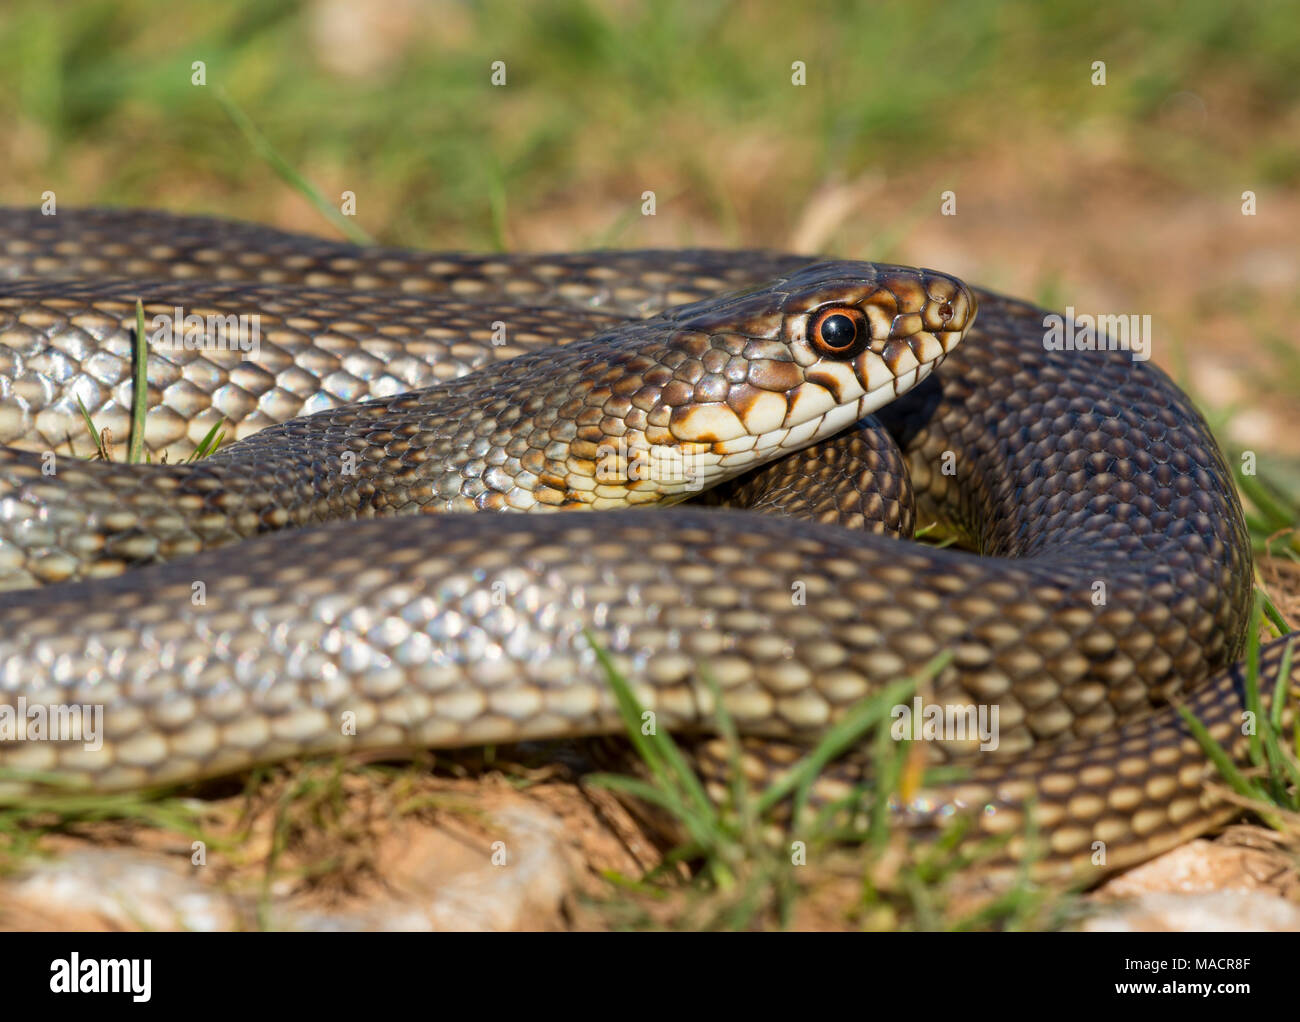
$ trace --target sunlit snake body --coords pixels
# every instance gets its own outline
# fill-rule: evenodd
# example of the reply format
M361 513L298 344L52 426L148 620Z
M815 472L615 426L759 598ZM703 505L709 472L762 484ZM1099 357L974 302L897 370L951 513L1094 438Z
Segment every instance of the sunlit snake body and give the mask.
M679 733L716 726L709 671L743 734L808 743L870 693L951 653L924 701L998 708L998 750L976 753L973 741L934 743L933 754L969 765L965 780L919 791L900 816L923 829L975 809L978 832L1016 834L993 865L1025 856L1025 802L1033 800L1040 873L1098 875L1202 833L1234 811L1207 787L1207 761L1167 701L1182 694L1220 740L1240 746L1240 656L1250 600L1251 552L1229 472L1202 418L1166 375L1122 350L1066 351L1044 346L1044 312L929 272L761 253L673 252L468 257L367 249L235 223L143 212L0 212L0 442L0 585L0 703L104 705L104 743L0 741L0 795L21 796L50 774L57 783L107 791L187 781L301 754L452 746L619 732L615 701L589 642L605 647L662 726ZM244 440L195 465L132 466L76 460L62 441L85 435L73 394L124 440L135 297L152 316L168 311L260 315L260 352L151 352L149 446L180 454L221 418ZM722 502L770 505L795 517L713 508L605 510L636 503L675 503L765 461ZM810 332L838 309L862 329L863 350L827 355ZM911 533L913 489L920 521L935 520L973 552L911 544L877 533ZM638 449L691 455L689 474L628 472ZM796 464L815 478L804 487L779 457L812 444ZM898 393L879 413L903 454L872 418L827 440ZM459 514L463 511L571 509L591 514ZM774 754L755 741L753 763Z

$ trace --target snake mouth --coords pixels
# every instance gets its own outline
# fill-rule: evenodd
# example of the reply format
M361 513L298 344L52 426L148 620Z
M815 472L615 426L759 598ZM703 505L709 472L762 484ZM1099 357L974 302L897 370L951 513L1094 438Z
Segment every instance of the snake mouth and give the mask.
M806 382L792 398L786 421L757 432L746 432L725 440L708 435L698 440L675 439L672 443L653 446L643 455L652 472L651 481L612 488L608 493L596 492L592 506L599 507L654 502L664 504L674 503L756 467L824 440L891 402L895 397L927 378L945 357L944 353L897 376L891 374L876 387L867 391L843 379L824 378L820 383ZM688 409L707 418L695 425L707 426L708 404ZM849 399L844 389L855 386L857 395ZM622 479L626 471L621 467L610 474ZM832 386L836 388L837 400L829 400ZM813 401L821 409L813 413ZM745 416L733 416L743 422Z
M879 372L874 363L884 366L883 359L867 350L855 362L866 365L832 364L845 371L836 372L830 367L806 374L807 380L790 398L790 407L786 422L779 428L768 430L757 437L752 448L756 455L755 461L766 460L803 448L830 436L883 407L927 378L946 356L946 350L899 372ZM714 444L714 450L725 454L727 445ZM863 389L861 380L870 380L869 388Z
M745 431L724 438L706 431L719 425L716 417L710 417L711 404L689 408L677 424L684 434L697 429L693 438L679 437L674 444L675 456L690 460L693 484L709 486L830 437L881 408L926 379L946 357L947 349L904 366L900 355L898 372L889 370L883 356L867 350L851 363L833 363L804 372L804 382L780 399L780 419L772 402L756 402L753 408L735 407L725 421L730 425L741 424Z

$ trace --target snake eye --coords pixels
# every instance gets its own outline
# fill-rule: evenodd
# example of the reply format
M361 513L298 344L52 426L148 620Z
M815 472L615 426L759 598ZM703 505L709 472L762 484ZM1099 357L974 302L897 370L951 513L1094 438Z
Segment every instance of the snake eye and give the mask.
M859 309L851 306L832 306L819 311L811 319L807 336L814 349L820 354L836 359L844 360L855 357L865 349L870 341L870 331L865 317Z

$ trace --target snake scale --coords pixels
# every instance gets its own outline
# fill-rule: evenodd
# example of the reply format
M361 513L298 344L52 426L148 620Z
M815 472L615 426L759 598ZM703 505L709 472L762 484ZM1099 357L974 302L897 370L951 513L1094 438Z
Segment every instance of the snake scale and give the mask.
M0 740L0 796L19 797L50 782L106 792L195 780L297 755L469 745L619 732L622 724L589 638L604 646L661 725L676 733L707 732L717 723L706 668L745 739L746 767L769 766L818 736L868 694L951 653L924 696L936 705L997 707L998 748L981 753L970 738L930 743L929 758L966 766L960 779L922 788L897 814L922 833L965 811L981 833L1012 835L990 868L1025 857L1026 808L1032 801L1041 875L1097 874L1155 855L1234 813L1207 784L1212 769L1168 701L1178 697L1239 752L1243 647L1250 603L1251 552L1230 474L1201 416L1162 371L1119 350L1061 351L1044 346L1044 311L931 271L758 252L681 251L472 256L360 247L223 220L115 210L1 211L0 223L0 521L0 705L103 705L103 742ZM76 403L125 438L136 297L148 315L231 316L222 338L257 342L149 351L148 466L80 459L67 446L84 433ZM219 420L239 439L194 465L174 462ZM914 520L937 522L959 549L908 543ZM1262 651L1264 672L1277 670L1281 643Z

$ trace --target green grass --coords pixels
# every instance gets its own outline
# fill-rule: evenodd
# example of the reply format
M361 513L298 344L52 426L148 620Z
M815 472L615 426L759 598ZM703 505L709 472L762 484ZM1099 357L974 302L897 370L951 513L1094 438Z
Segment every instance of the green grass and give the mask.
M1300 563L1300 464L1246 448L1227 439L1232 411L1208 408L1204 402L1196 402L1206 415L1223 451L1243 506L1248 534L1256 556L1274 557ZM1249 474L1244 470L1246 454L1254 463L1255 471ZM1256 581L1260 582L1257 565Z
M62 790L59 778L46 778L50 790L45 794L28 796L0 806L0 873L12 872L28 859L42 854L42 842L51 835L77 833L88 826L109 821L126 822L143 827L163 830L206 842L210 848L226 847L202 824L207 811L200 803L153 790L111 795L91 794ZM31 778L29 774L0 770L0 780Z
M1276 639L1293 631L1265 594L1257 588L1249 627L1245 677L1246 708L1257 723L1248 740L1249 767L1238 766L1229 752L1212 737L1204 725L1186 707L1179 707L1179 712L1229 788L1270 828L1289 836L1300 852L1300 728L1292 726L1289 733L1283 722L1289 705L1293 716L1300 706L1292 687L1292 672L1298 636L1287 642L1274 678L1263 677L1260 667L1260 635L1266 621Z
M1004 844L1009 836L972 841L969 818L955 818L931 844L913 845L892 824L891 794L921 785L913 743L893 741L888 724L891 708L908 700L950 662L951 654L939 654L914 677L893 683L853 707L788 772L759 791L750 791L740 767L741 741L717 686L705 670L717 730L729 749L725 799L715 799L670 734L657 727L647 734L642 710L629 683L606 652L589 636L618 704L626 732L644 767L644 777L605 774L588 776L587 780L653 805L674 821L685 839L666 853L661 864L641 878L608 873L607 878L627 900L611 900L602 907L613 924L633 928L659 925L637 905L674 900L673 928L742 930L791 927L799 903L814 887L836 879L856 893L850 902L838 906L839 922L870 929L1020 929L1058 925L1076 909L1069 892L1047 890L1031 882L1032 853L1005 890L970 907L956 900L960 881ZM831 761L856 744L871 749L871 784L862 784L847 798L818 801L814 796L818 779ZM926 770L928 781L959 777L959 770ZM1037 845L1030 811L1027 836L1031 850ZM679 867L689 865L686 881Z
M700 223L719 229L728 244L786 237L806 197L824 182L913 172L919 156L954 171L971 151L1005 143L1009 123L1018 135L1112 132L1151 174L1204 191L1288 185L1300 169L1300 147L1286 126L1300 96L1300 25L1286 0L1255 2L1248 17L1214 2L1099 5L1090 0L848 3L819 1L792 14L785 4L727 2L607 4L573 0L521 7L506 0L416 6L410 23L370 16L329 45L323 5L286 0L239 0L200 8L157 0L82 0L74 16L54 17L42 0L10 0L0 12L0 121L12 127L7 200L28 201L53 186L68 204L121 203L178 203L270 221L281 204L264 165L247 157L250 128L283 169L309 166L333 209L342 189L358 190L358 219L373 233L400 244L501 246L511 228L576 195L597 205L585 237L635 244L641 218L624 216L644 187L656 188L683 244ZM845 227L829 246L855 256L898 220L862 219ZM1171 112L1169 96L1194 91L1212 112L1204 128L1190 130ZM1238 134L1220 112L1225 97L1265 129ZM364 52L374 38L380 56L354 73L341 65ZM1100 58L1109 65L1106 87L1089 85L1090 64ZM493 88L488 77L493 60L506 61L508 84ZM807 85L791 85L791 63L807 63ZM206 63L206 85L191 84L193 62ZM94 166L81 166L85 146L94 147Z
M144 448L146 419L148 407L147 354L147 339L144 324L143 301L136 299L136 324L133 339L133 378L129 441L126 462L131 464L148 463L153 459ZM112 460L112 447L106 432L97 427L84 403L78 395L77 402L81 415L96 452L95 456L102 460ZM226 439L223 420L213 425L182 463L191 463L204 459L216 451Z
M256 126L251 119L227 94L223 87L215 86L213 92L214 97L252 149L286 184L309 200L319 213L356 244L374 244L373 238L331 205L321 192L282 156Z
M1034 853L1021 862L1018 874L1001 893L971 909L952 910L951 889L1005 841L988 839L971 848L968 819L956 817L931 844L914 845L891 827L891 796L909 788L909 744L892 741L887 723L890 707L906 701L941 670L949 656L941 654L914 678L898 681L858 704L782 778L756 793L743 780L740 739L716 685L704 674L712 691L716 728L731 750L725 799L713 798L685 755L665 730L645 732L643 708L608 654L589 637L616 697L625 729L643 765L645 776L595 775L587 780L653 805L673 820L684 839L664 855L663 863L641 878L606 875L625 900L608 900L602 908L613 925L631 928L661 925L653 913L637 906L675 900L671 925L676 928L744 930L791 926L799 902L813 885L790 860L794 841L805 847L808 862L830 863L830 875L843 874L847 853L851 858L857 899L843 906L843 920L868 929L1023 929L1061 926L1081 911L1073 891L1045 889L1031 881ZM1179 712L1244 808L1300 846L1300 730L1284 726L1285 707L1297 707L1288 689L1294 650L1288 645L1275 678L1263 678L1259 668L1260 630L1266 621L1277 636L1291 633L1289 625L1263 592L1257 589L1247 653L1247 703L1259 725L1249 744L1250 767L1242 769L1184 706ZM813 807L809 797L822 771L836 757L856 743L872 748L871 785L860 786L849 799ZM1037 846L1032 807L1028 807L1026 839L1031 850ZM926 778L940 781L943 771L930 771Z
M1177 344L1172 350L1173 374L1178 384L1204 416L1225 457L1244 508L1247 528L1255 554L1300 562L1300 462L1245 446L1232 440L1230 427L1234 416L1245 409L1237 404L1213 404L1193 383L1185 349ZM1275 332L1275 328L1259 321L1254 306L1247 304L1238 309L1259 338L1259 346L1267 355L1267 371L1253 371L1249 381L1259 394L1292 403L1300 392L1300 351ZM1300 299L1296 299L1296 311L1300 313ZM1249 462L1254 472L1246 471Z

